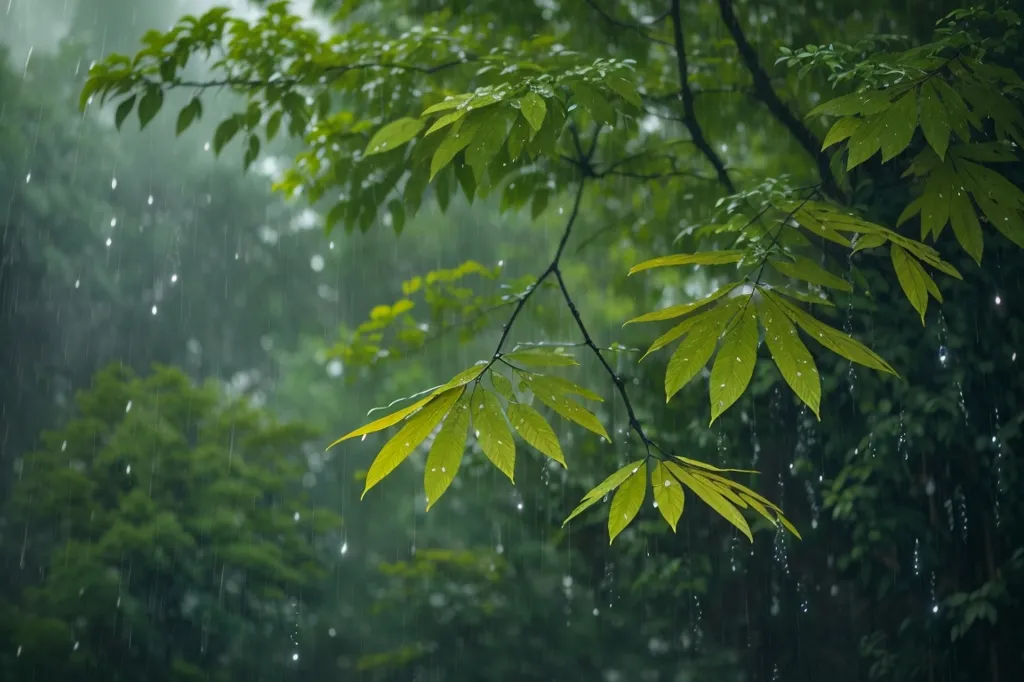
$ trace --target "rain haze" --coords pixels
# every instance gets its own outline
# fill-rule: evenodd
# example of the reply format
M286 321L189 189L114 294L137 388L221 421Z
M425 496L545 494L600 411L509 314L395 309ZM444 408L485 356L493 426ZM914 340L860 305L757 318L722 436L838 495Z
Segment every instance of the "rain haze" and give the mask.
M251 0L0 0L0 682L591 682L1007 682L1024 664L1024 498L1022 491L1024 167L1024 35L1014 3L736 0Z

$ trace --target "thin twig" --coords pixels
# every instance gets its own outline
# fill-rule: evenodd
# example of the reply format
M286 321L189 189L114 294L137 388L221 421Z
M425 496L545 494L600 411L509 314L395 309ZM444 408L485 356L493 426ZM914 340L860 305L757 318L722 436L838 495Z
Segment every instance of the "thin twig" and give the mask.
M677 56L677 65L680 84L680 94L683 106L683 121L689 132L694 144L714 168L719 181L725 188L729 194L734 194L736 189L726 170L725 164L706 139L696 116L693 92L688 81L688 69L682 25L680 0L671 0L671 13L675 51Z
M646 30L646 25L638 21L633 24L617 19L597 4L596 0L585 0L605 21L612 25L622 29L634 31L643 37L653 42L665 45L671 44L653 36ZM662 20L665 17L661 17L652 22L652 24Z

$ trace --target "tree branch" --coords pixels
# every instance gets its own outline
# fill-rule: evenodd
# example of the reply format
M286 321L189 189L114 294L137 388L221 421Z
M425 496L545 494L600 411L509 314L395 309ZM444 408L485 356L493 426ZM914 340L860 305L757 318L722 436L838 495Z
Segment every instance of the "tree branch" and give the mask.
M638 21L633 24L617 19L597 4L596 0L585 0L605 21L614 26L627 30L635 31L643 37L653 42L665 45L670 45L670 43L650 35L645 29L646 25ZM652 23L656 23L665 17L661 17Z
M719 0L720 16L736 45L741 58L753 78L753 95L764 104L778 121L792 134L809 155L815 160L824 190L832 199L843 200L843 193L831 172L830 159L821 149L821 143L811 131L792 112L780 98L771 85L771 80L762 66L756 51L746 37L734 11L732 0Z
M736 194L736 189L729 176L723 161L710 145L704 135L696 116L694 104L694 95L689 83L687 59L681 20L681 5L680 0L671 0L671 6L670 10L672 21L674 42L677 58L677 63L680 86L680 94L683 106L683 122L690 134L696 147L706 158L715 170L719 181L725 188L729 194Z

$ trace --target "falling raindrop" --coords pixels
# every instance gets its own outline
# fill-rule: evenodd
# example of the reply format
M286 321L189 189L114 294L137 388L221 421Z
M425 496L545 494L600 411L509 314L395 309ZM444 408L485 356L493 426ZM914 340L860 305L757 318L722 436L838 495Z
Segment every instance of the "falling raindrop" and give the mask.
M116 177L113 177L111 181L111 189L116 189L118 183Z
M170 278L171 283L177 283L178 279L178 275L176 274L172 274Z
M151 314L155 316L156 314L157 316L158 309L159 308L155 305L154 304L151 308Z
M149 195L147 200L147 204L149 205L153 205L154 201L154 199L153 195Z
M32 175L30 171L26 176L25 180L26 184L31 182Z
M131 411L132 407L132 402L133 401L129 400L126 405L125 412L127 413Z
M109 247L112 245L112 240L109 236L106 240L105 244L108 248Z

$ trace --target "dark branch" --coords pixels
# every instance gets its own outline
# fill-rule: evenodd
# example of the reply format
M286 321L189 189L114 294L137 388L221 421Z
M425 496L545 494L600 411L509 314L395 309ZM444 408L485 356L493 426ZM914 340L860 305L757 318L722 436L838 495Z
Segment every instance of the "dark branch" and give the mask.
M719 181L725 188L729 194L735 194L736 189L726 170L725 164L706 139L695 113L694 95L688 80L688 71L687 58L682 27L680 0L671 0L671 14L673 29L674 44L677 57L677 63L680 86L680 94L683 106L683 122L689 132L694 144L714 168Z
M669 43L653 36L647 31L644 23L637 21L634 23L629 23L616 18L598 5L597 0L584 0L607 22L616 27L636 32L645 38L653 42L666 45L670 45ZM651 23L656 23L665 17L660 17Z
M834 199L843 200L843 193L836 182L830 167L830 159L821 149L821 142L793 113L780 98L773 88L769 77L761 64L756 51L746 37L734 11L732 0L719 0L719 7L722 20L735 43L741 58L753 77L753 93L756 98L765 104L774 117L792 134L809 155L815 160L825 193Z

